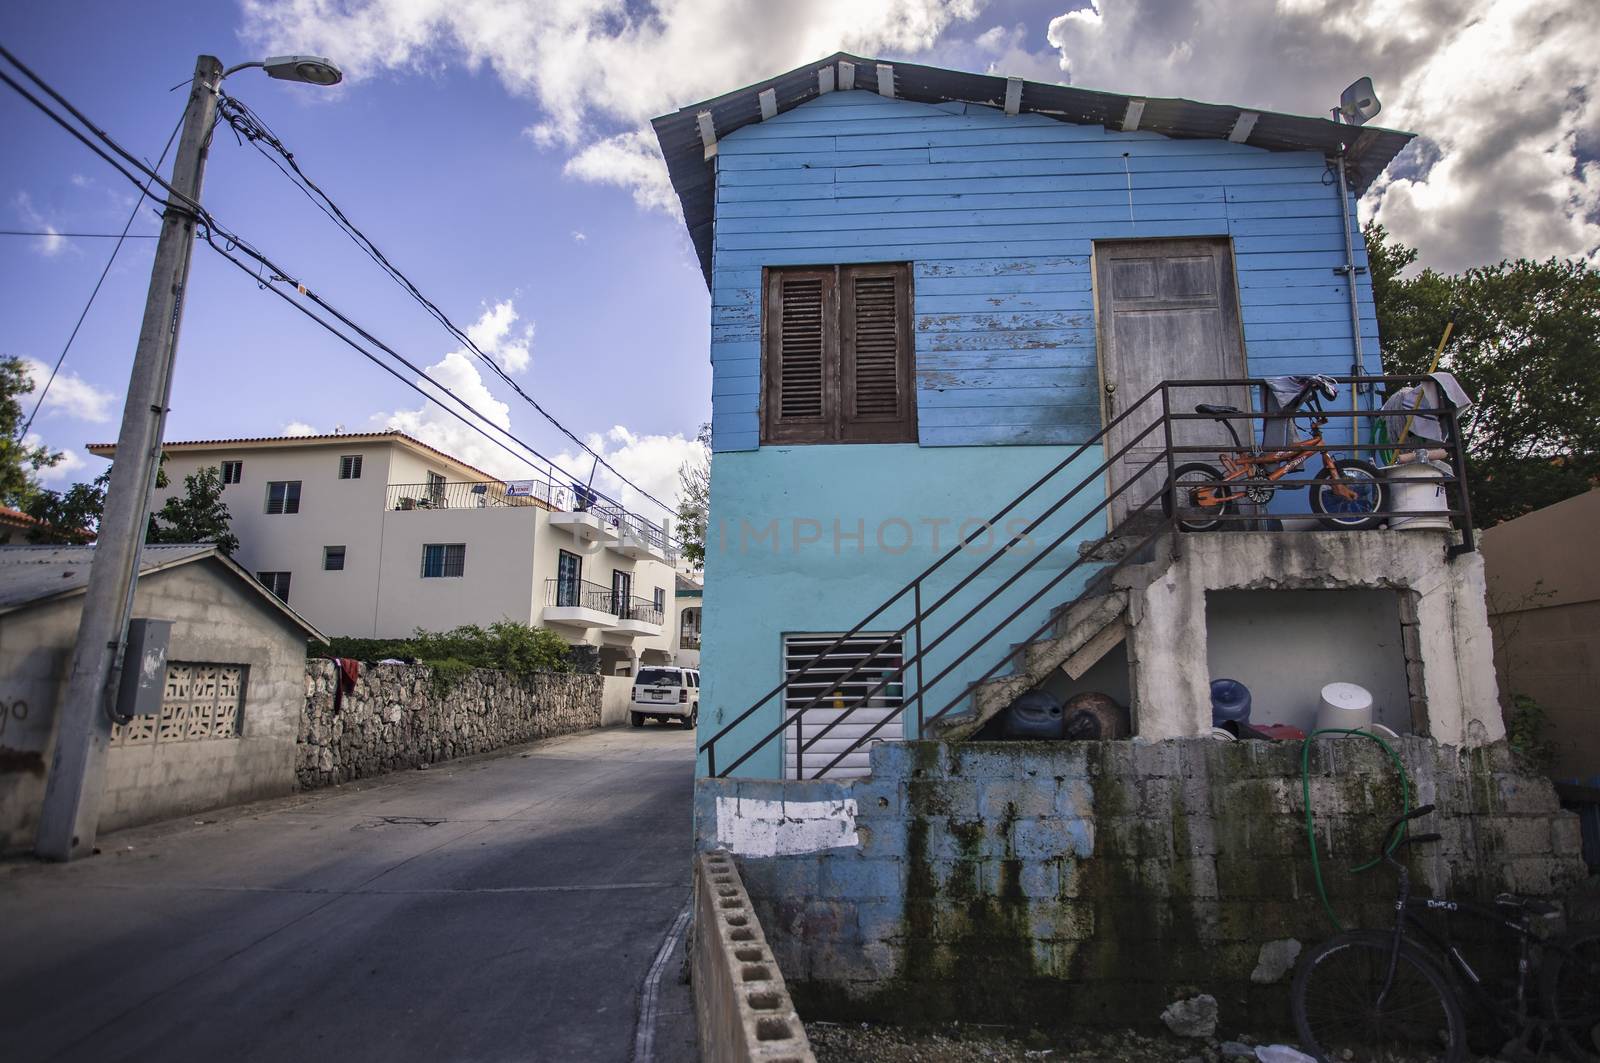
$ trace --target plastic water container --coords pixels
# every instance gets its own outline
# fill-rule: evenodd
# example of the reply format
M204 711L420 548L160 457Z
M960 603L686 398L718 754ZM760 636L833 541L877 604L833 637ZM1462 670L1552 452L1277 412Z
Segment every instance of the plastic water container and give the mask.
M1251 708L1251 696L1248 688L1236 680L1225 678L1213 679L1210 686L1212 713L1212 721L1214 726L1230 721L1245 724L1249 723Z
M1019 696L1004 712L1001 727L1003 737L1010 739L1059 739L1063 737L1065 722L1062 706L1057 698L1045 691L1032 691Z
M1390 528L1404 528L1408 530L1449 529L1452 525L1447 512L1450 500L1448 486L1438 481L1454 474L1449 466L1437 461L1422 461L1388 466L1381 470L1390 487L1390 508L1396 512L1422 513L1426 515L1393 517L1389 521Z
M1371 725L1373 714L1373 696L1364 688L1354 683L1336 682L1324 686L1321 691L1321 701L1316 718L1315 728L1361 729Z

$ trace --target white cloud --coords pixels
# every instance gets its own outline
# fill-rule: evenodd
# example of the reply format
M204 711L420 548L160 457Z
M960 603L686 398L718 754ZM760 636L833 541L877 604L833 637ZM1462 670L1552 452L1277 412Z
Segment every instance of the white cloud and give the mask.
M82 479L79 473L90 465L83 452L71 447L61 452L61 460L55 465L38 470L36 475L40 482L48 486L69 484ZM30 449L41 445L48 446L38 433L30 432L23 437L23 445Z
M581 231L573 231L571 234L573 241L577 243L582 243L588 240L587 234Z
M299 421L291 421L283 426L281 434L287 436L311 436L323 434L315 426Z
M54 257L66 249L68 245L67 239L59 234L59 230L52 224L35 208L29 195L25 192L18 192L14 199L14 206L18 215L29 227L43 231L46 235L40 237L33 242L34 249L46 257Z
M98 389L71 371L59 371L50 386L40 413L47 411L94 423L110 421L115 395ZM24 364L32 385L27 395L31 397L36 395L50 377L51 367L34 358L24 358Z
M660 210L674 216L682 215L679 201L672 187L666 166L653 133L646 129L623 133L591 143L569 158L563 169L565 175L594 183L615 185L629 190L636 204L643 208Z
M1400 239L1421 249L1425 262L1446 271L1513 256L1594 256L1600 244L1600 163L1596 162L1595 130L1600 126L1600 6L1586 0L1351 0L1336 7L1315 0L1094 0L1089 7L1053 19L1047 35L1072 83L1101 89L1205 99L1315 115L1325 114L1346 83L1371 73L1385 108L1377 124L1418 131L1425 139L1395 163L1393 175L1370 192L1364 205Z
M572 177L628 186L641 206L674 211L676 204L661 195L665 173L639 145L649 118L844 49L869 54L911 54L930 49L951 24L975 18L984 0L813 0L807 3L772 3L768 0L661 0L646 6L619 0L529 0L513 4L497 0L244 0L244 37L264 50L336 55L348 76L356 80L386 70L419 71L457 60L472 69L490 68L509 91L537 102L542 117L529 131L536 143L574 149ZM619 127L632 131L609 137Z
M583 442L632 482L664 503L675 506L679 487L678 474L683 464L702 452L695 439L680 435L639 435L618 424L604 433L591 433ZM600 491L652 520L660 521L665 514L602 465L595 473L594 486ZM575 449L556 455L555 462L577 480L587 482L594 465L594 456Z
M518 373L527 369L531 360L531 349L534 333L534 324L529 322L520 328L515 327L520 318L511 299L506 299L487 308L476 322L466 330L469 337L482 352L494 359L510 373Z

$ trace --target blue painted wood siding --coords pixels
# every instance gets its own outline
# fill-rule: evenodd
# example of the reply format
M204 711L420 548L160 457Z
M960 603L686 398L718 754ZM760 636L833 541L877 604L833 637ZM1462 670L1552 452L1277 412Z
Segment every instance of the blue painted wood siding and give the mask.
M921 445L1080 443L1101 426L1090 254L1094 239L1227 236L1233 241L1247 357L1252 374L1350 371L1352 346L1346 283L1334 270L1344 259L1337 185L1320 154L1272 152L1216 140L1176 140L1149 133L1126 133L962 104L925 105L854 91L830 93L770 121L738 130L718 144L712 314L714 449L751 450L759 444L760 285L763 266L899 261L914 262L918 423ZM1369 283L1363 274L1358 291L1367 370L1377 372L1377 328ZM1357 232L1357 265L1366 266L1365 249Z

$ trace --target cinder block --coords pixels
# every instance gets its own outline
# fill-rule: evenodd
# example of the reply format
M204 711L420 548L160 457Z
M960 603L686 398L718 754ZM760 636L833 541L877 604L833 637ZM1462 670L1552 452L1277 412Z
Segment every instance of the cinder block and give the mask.
M1054 860L1024 861L1019 877L1019 883L1023 896L1032 899L1053 899L1059 896L1061 886L1059 861Z
M979 815L979 784L973 780L942 778L910 779L902 784L904 806L910 814L922 816L949 816L968 820Z
M1061 780L1058 786L1055 802L1055 814L1065 818L1087 818L1096 815L1094 786L1087 777L1075 777Z
M1056 784L1053 778L1029 778L1025 779L985 779L979 783L978 792L979 815L984 819L992 822L1053 815L1056 810Z
M1046 861L1069 857L1082 857L1092 850L1092 842L1086 836L1082 820L1067 819L1051 816L1017 821L1013 831L1013 850L1016 857L1024 861Z
M1132 769L1142 779L1171 777L1181 775L1179 745L1174 741L1144 742L1135 740L1131 743L1132 751Z
M1495 810L1515 815L1548 815L1559 811L1559 805L1552 785L1545 778L1510 774L1498 774L1494 776L1495 788Z
M870 859L903 859L907 854L907 822L903 819L884 817L877 817L870 819L858 819L856 823L860 856Z
M1568 812L1560 812L1551 822L1551 850L1557 856L1573 859L1580 857L1582 841L1580 819L1576 813Z
M829 855L819 858L820 880L819 891L823 897L834 899L870 900L903 897L905 892L903 862L897 859L880 859L870 860L851 855Z
M905 919L905 905L902 899L876 901L856 901L855 906L858 933L862 943L903 941L906 932Z

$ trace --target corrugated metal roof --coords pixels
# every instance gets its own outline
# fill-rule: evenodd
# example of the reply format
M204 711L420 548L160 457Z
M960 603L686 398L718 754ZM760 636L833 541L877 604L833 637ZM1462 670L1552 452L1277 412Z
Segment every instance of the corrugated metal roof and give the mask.
M1092 124L1120 130L1132 103L1144 105L1137 129L1173 137L1227 139L1242 114L1259 115L1244 144L1269 150L1318 151L1331 156L1345 151L1356 192L1363 192L1415 135L1376 127L1354 127L1329 120L1177 98L1145 97L1023 81L1019 111L1077 124ZM697 122L699 112L710 111L717 138L761 119L758 95L773 89L780 114L819 96L818 70L837 69L840 61L855 64L855 87L877 89L877 60L840 53L764 81L654 119L653 125L708 285L711 279L714 209L714 164L705 158ZM897 62L892 64L895 98L927 103L960 102L1003 109L1007 78Z
M95 549L94 545L0 545L0 616L30 605L83 592L87 586ZM141 577L199 560L213 558L294 623L317 639L325 638L312 624L269 591L238 564L219 552L214 544L147 544L142 548Z

